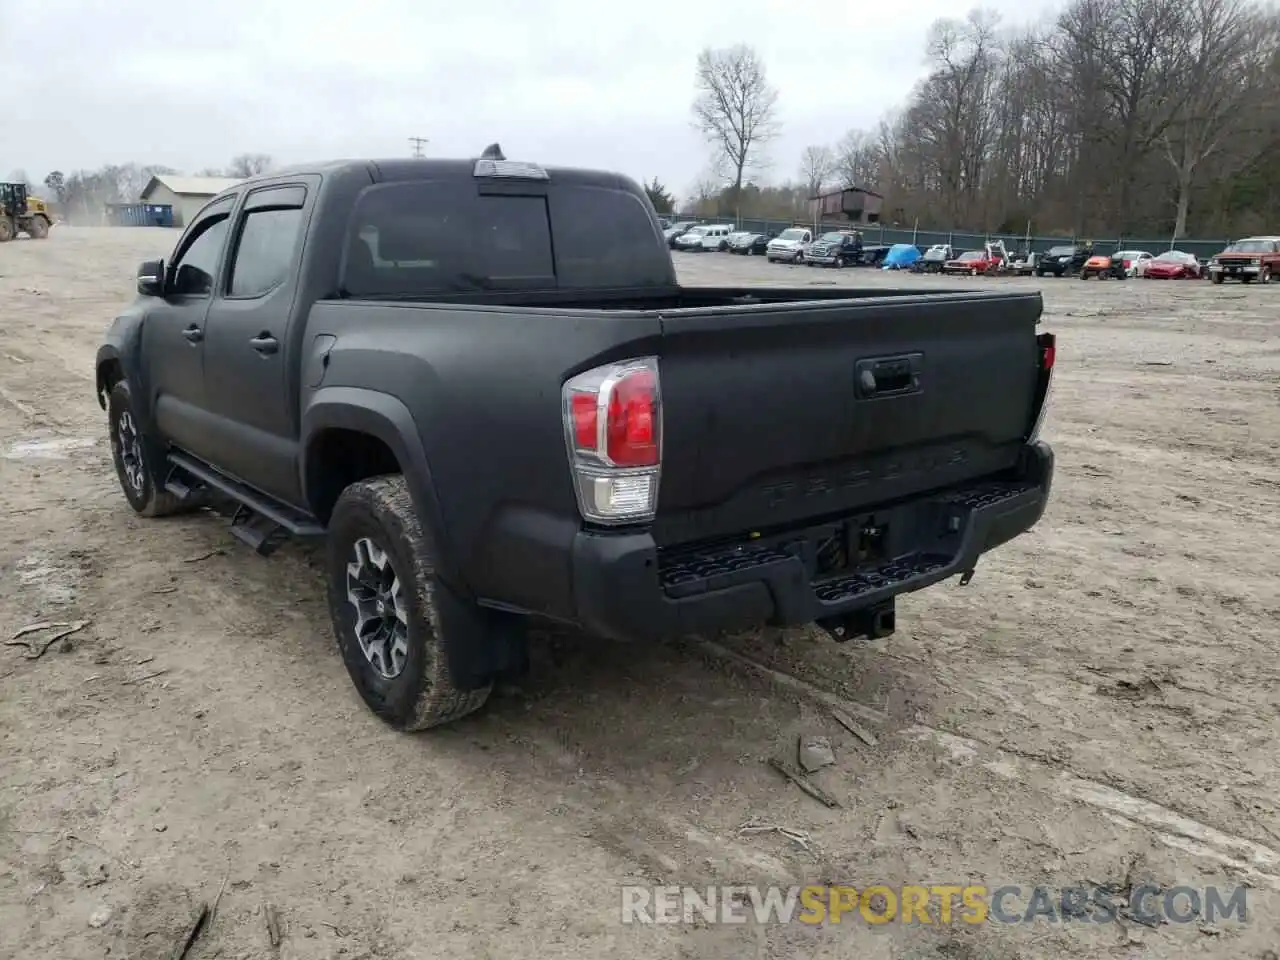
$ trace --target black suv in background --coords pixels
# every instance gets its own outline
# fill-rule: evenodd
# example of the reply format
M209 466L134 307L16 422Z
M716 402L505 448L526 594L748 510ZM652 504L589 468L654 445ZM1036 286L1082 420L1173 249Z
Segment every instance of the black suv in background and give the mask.
M1058 277L1079 274L1084 264L1093 253L1092 244L1073 244L1052 247L1039 259L1036 269L1036 276L1043 277L1051 273Z
M743 233L730 240L727 251L734 254L749 255L765 255L768 242L775 237L776 233Z

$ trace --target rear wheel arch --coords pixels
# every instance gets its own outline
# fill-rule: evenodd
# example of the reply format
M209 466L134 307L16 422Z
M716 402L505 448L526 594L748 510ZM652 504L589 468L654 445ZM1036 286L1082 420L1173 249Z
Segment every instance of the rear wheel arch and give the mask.
M342 490L352 483L376 476L397 473L403 474L422 524L436 546L438 572L453 580L455 552L451 549L427 456L416 424L406 405L391 395L361 388L331 387L318 391L302 417L303 454L302 485L311 512L325 524Z

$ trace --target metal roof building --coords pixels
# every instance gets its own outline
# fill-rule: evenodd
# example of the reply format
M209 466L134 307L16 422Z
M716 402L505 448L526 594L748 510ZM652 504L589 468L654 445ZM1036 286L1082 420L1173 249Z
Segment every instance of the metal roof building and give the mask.
M843 218L856 223L865 224L874 224L880 221L883 198L879 193L863 188L848 187L810 198L810 211L815 222Z
M143 203L169 205L173 208L174 226L184 227L198 211L216 194L240 182L238 178L192 177L173 175L158 175L153 177L142 191L139 198Z

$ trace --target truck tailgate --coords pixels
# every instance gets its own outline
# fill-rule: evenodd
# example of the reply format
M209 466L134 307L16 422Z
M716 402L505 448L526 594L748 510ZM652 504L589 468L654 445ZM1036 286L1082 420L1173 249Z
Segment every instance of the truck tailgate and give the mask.
M674 310L662 315L661 379L664 443L659 512L653 535L660 545L733 535L849 512L994 474L1015 465L1033 417L1039 360L1035 329L1043 308L1039 294L942 295Z

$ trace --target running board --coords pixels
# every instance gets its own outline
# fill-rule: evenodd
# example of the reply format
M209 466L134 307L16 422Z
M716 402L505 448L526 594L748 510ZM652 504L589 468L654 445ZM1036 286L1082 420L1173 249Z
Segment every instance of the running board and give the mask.
M164 487L181 500L187 500L195 494L199 486L212 488L236 502L237 507L231 522L231 533L261 555L267 555L279 545L284 536L312 537L325 535L325 529L312 518L271 499L242 483L224 475L194 458L179 452L171 452L167 457L171 470Z

